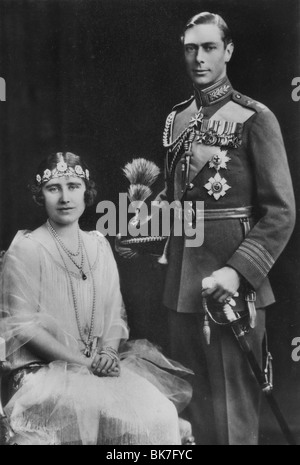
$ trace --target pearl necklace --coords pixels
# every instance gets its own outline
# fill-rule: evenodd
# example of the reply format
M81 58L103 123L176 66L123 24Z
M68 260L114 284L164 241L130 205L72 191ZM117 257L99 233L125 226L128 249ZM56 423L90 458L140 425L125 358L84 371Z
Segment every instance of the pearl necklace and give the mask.
M84 355L89 358L91 356L93 340L93 335L95 318L96 302L96 289L94 277L92 269L88 255L84 243L83 244L83 248L86 255L90 273L92 281L93 293L92 311L90 327L89 332L87 339L85 339L80 320L78 308L78 303L74 287L70 270L68 268L60 247L61 245L59 241L56 236L59 237L54 229L51 225L49 220L47 220L47 226L49 231L53 237L54 241L63 263L69 279L76 319L77 326L81 341L82 341L85 346ZM85 281L88 277L85 275ZM56 235L51 231L55 231Z
M47 227L49 231L50 231L52 235L59 244L64 251L75 266L79 269L82 279L86 281L87 277L83 270L84 266L84 256L82 246L82 239L80 233L79 226L78 229L78 253L75 254L70 251L66 246L56 231L52 226L49 219L47 221ZM81 261L79 265L76 261L75 261L73 257L77 256L81 251Z

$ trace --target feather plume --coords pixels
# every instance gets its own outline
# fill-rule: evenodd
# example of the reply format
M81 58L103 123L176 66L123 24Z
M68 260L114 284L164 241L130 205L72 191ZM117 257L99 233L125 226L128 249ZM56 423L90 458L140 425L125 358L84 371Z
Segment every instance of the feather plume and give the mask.
M128 190L128 195L130 202L139 201L144 201L149 197L151 196L152 192L150 188L144 185L138 184L131 184Z
M126 164L123 170L124 174L131 184L138 185L151 186L155 182L157 178L160 173L160 169L156 165L156 164L143 158L132 159L132 162Z

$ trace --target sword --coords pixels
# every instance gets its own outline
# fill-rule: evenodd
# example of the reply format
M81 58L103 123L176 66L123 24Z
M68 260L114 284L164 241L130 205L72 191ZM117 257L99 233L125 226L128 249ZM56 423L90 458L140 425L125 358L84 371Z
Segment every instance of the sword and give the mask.
M236 339L241 349L245 355L256 379L275 417L286 440L289 445L297 445L295 438L290 429L288 424L285 419L273 394L273 385L264 371L260 367L246 337L246 332L241 322L241 318L237 312L236 314L228 303L224 305L223 310L228 323L219 323L214 319L209 311L206 298L203 298L203 307L205 311L205 317L203 331L208 343L210 338L206 336L209 332L209 318L217 324L226 325L230 325ZM213 287L211 283L213 278L205 278L202 283L202 288L207 289Z

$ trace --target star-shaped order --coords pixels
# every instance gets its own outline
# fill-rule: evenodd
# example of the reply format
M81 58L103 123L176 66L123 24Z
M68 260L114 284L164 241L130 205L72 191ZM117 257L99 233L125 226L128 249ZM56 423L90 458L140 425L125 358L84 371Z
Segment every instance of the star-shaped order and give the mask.
M226 169L227 169L227 161L228 163L231 159L231 158L227 156L227 150L226 152L222 152L214 155L213 156L209 163L209 168L215 168L218 172L221 168Z
M217 200L221 197L222 197L226 194L227 190L231 188L232 187L227 184L227 179L221 177L219 173L218 172L215 176L210 178L208 182L204 187L208 190L208 194L213 197Z
M203 115L202 113L198 113L191 119L189 124L190 128L197 127L198 127L198 124L201 124L203 119Z

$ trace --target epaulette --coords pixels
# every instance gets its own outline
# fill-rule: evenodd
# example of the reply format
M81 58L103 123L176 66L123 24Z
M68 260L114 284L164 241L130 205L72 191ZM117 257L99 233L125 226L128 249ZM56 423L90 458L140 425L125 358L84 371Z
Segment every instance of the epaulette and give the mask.
M254 100L249 97L242 94L238 92L234 91L232 94L232 100L236 103L240 105L250 109L258 113L269 109L266 106L259 102Z
M180 109L182 110L190 104L195 97L194 96L193 94L190 98L180 103L175 105L172 109L172 111L174 111Z

